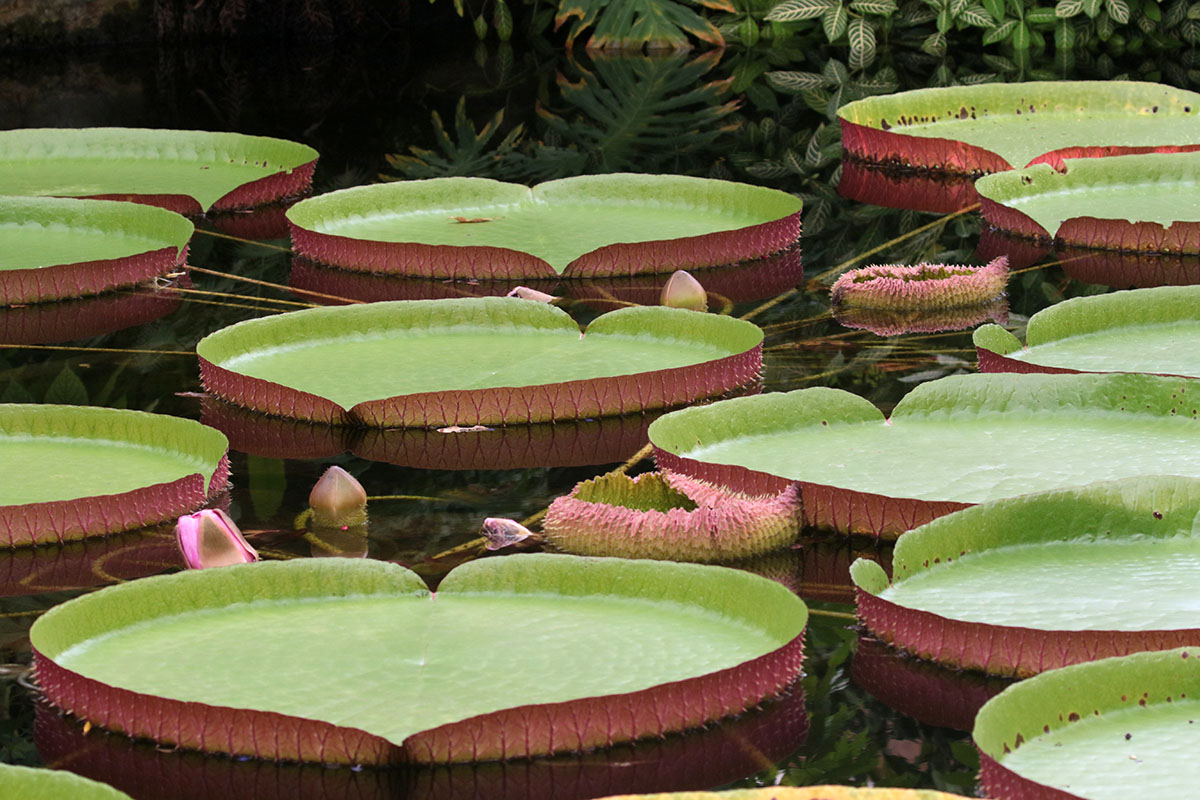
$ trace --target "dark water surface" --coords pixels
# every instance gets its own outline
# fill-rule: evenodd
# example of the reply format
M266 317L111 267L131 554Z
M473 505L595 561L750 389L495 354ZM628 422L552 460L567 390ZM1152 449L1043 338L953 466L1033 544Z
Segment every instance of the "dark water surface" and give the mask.
M919 231L862 262L976 261L980 218L887 210L842 200L829 187L840 162L833 122L818 106L838 98L777 95L766 86L767 50L660 58L571 59L552 46L468 45L435 53L419 30L366 45L141 49L76 56L48 54L8 57L0 88L0 125L7 127L110 125L232 130L300 140L321 151L316 192L374 181L380 175L482 174L529 182L587 171L679 172L761 183L807 196L802 275L793 255L734 275L701 274L718 312L748 315L766 331L765 391L824 385L850 390L889 410L915 383L975 369L969 331L882 336L832 320L821 274L900 235ZM817 542L761 561L757 569L797 588L816 610L807 637L805 677L789 698L704 731L579 757L455 768L381 772L265 764L166 752L91 730L37 705L17 676L29 659L28 627L40 612L91 587L179 568L170 529L64 547L0 553L0 661L15 665L1 675L0 743L5 761L63 766L113 783L139 797L493 797L584 798L619 792L783 783L918 786L973 793L977 757L964 732L971 710L1003 683L937 671L856 639L846 567L859 552L887 560L889 550L872 542ZM647 418L509 430L469 439L423 431L341 436L260 420L201 397L193 346L200 337L232 322L300 307L303 295L197 270L189 292L155 294L123 292L88 301L0 312L0 401L92 404L146 410L205 420L231 433L234 482L230 512L268 558L361 555L404 563L435 579L465 556L445 552L474 539L484 516L527 518L580 481L612 468L641 449ZM255 219L203 222L188 261L207 270L367 299L467 295L508 288L465 284L394 282L314 271L277 249L288 244ZM370 541L317 541L294 529L312 483L330 463L348 468L378 500L370 504ZM1010 322L1018 327L1029 314L1064 297L1106 291L1050 265L1015 274L1010 284ZM900 89L998 69L971 53L953 63L905 51L881 57ZM639 286L573 284L559 287L580 322L597 315L608 296L655 303L658 284ZM1176 58L1169 65L1130 63L1130 75L1186 83ZM827 65L819 45L798 45L809 61L785 66L818 73ZM1091 77L1118 69L1104 63L1048 75ZM844 101L867 90L850 81L836 90ZM215 236L223 228L274 247ZM1000 79L1048 76L1015 68ZM449 134L439 141L431 115L436 111ZM230 664L230 681L254 665ZM893 327L906 320L858 322Z

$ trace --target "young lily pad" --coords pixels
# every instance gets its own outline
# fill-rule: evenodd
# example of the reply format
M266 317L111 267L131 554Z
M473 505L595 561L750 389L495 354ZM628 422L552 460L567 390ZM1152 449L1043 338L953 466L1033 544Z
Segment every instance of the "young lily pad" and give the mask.
M1192 590L1200 580L1200 530L1195 529L1200 499L1200 479L1153 476L993 501L943 517L904 535L896 544L891 582L878 564L861 558L852 565L860 620L873 635L918 656L955 667L1020 678L1073 663L1144 650L1164 650L1200 640Z
M25 800L132 800L130 796L107 785L61 770L36 768L0 763L0 796Z
M979 328L974 335L981 372L1142 372L1200 378L1200 287L1180 287L1168 286L1069 299L1032 315L1026 330L1027 345L1023 348L1017 338L996 324Z
M752 493L778 492L790 482L800 482L807 524L847 532L893 537L939 516L970 505L1034 491L1075 486L1100 480L1164 474L1200 477L1200 395L1189 380L1138 375L1007 375L952 376L918 386L897 405L889 421L869 401L848 392L823 387L725 401L670 413L652 423L649 433L660 466Z
M1170 254L1195 254L1200 252L1200 215L1195 202L1195 186L1200 177L1200 153L1128 155L1097 159L1066 159L1059 170L1044 163L1016 171L986 176L976 183L985 219L995 228L1020 236L1097 249Z
M885 264L869 266L844 272L831 287L831 303L835 308L860 307L893 311L916 311L939 310L978 306L992 302L1003 296L1008 279L1008 260L1001 255L982 266L924 263L913 265Z
M195 227L180 215L161 209L125 203L60 198L0 197L0 307L95 294L117 287L135 284L180 268L185 262L187 246Z
M988 796L1002 800L1043 799L1123 800L1140 796L1189 798L1200 780L1200 761L1195 757L1200 744L1200 652L1194 647L1107 659L1054 670L1014 685L986 704L978 714L973 735L981 754L981 782Z
M318 155L312 148L289 141L241 134L191 131L112 128L3 130L0 134L0 190L3 194L97 198L132 201L159 206L190 215L212 210L228 210L255 207L307 192Z
M230 402L271 414L326 423L392 427L431 427L543 422L630 413L680 404L719 394L756 380L760 368L762 331L753 324L725 317L666 308L628 308L600 316L589 325L585 336L565 312L547 304L510 298L479 298L463 300L405 301L313 309L243 322L211 334L198 344L202 379L208 390Z
M354 270L424 277L493 279L530 277L626 275L715 266L766 256L791 246L799 239L801 201L786 192L730 182L670 175L611 174L568 178L529 187L479 178L445 178L371 185L334 192L300 202L288 211L295 251L324 264Z
M38 685L54 705L105 728L190 749L269 758L333 763L450 762L501 759L586 749L686 729L750 707L782 690L798 676L806 610L800 599L773 582L735 570L686 564L540 554L481 560L457 568L431 594L416 574L390 563L352 559L311 559L187 572L110 587L58 606L39 619L31 631ZM339 676L313 692L312 679Z
M1065 151L1073 155L1110 155L1200 144L1200 94L1152 83L1119 81L1052 81L932 88L878 96L849 103L838 110L846 156L891 169L974 176L1026 166L1039 156Z

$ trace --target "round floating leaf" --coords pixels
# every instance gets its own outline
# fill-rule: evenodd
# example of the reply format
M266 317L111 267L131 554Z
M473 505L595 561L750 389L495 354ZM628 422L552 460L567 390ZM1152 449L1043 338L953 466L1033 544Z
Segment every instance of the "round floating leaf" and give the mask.
M1200 378L1200 287L1159 287L1070 299L1033 314L1026 329L1027 346L1022 348L1018 339L995 324L982 327L973 334L982 372L1139 372Z
M371 185L339 191L302 201L288 211L295 251L325 264L361 271L439 278L583 277L662 272L719 265L767 256L793 245L800 236L801 200L781 191L730 182L670 175L611 174L568 178L529 187L479 178L445 178Z
M892 168L976 176L1027 165L1037 157L1062 151L1069 155L1103 155L1200 145L1200 94L1152 83L1113 81L1052 81L931 88L872 97L850 103L839 109L845 152L851 157Z
M0 542L13 545L66 540L117 532L160 522L197 509L227 485L229 470L226 456L227 440L221 433L193 421L143 412L59 405L0 405Z
M1051 671L1016 684L986 704L978 714L973 736L982 754L981 782L989 797L1005 800L1071 800L1124 800L1131 797L1191 797L1200 779L1200 760L1196 760L1200 737L1200 647L1195 647L1112 658Z
M23 304L99 293L112 288L134 284L166 273L183 265L194 226L180 215L148 206L124 203L58 198L0 197L0 306Z
M957 667L1022 677L1074 663L1143 650L1164 650L1200 640L1193 589L1200 580L1200 531L1194 530L1200 501L1200 480L1155 476L993 501L940 518L904 535L896 545L891 582L878 564L860 558L850 570L857 587L858 615L873 635L921 657Z
M1101 249L1176 254L1200 253L1200 213L1195 202L1196 185L1200 178L1200 153L1177 153L1169 154L1131 155L1099 159L1067 159L1059 170L1042 163L1022 170L987 176L975 183L981 198L983 215L993 227L1019 235L1043 239L1051 237L1058 243Z
M303 194L309 188L318 153L313 148L289 141L234 133L114 128L0 130L0 190L5 194L121 199L156 205L187 214L252 207Z
M892 536L964 506L1035 491L1075 486L1100 480L1164 474L1200 477L1200 394L1190 381L1141 375L970 375L945 378L918 386L897 405L889 421L868 401L848 392L820 387L787 393L735 399L671 413L652 423L649 433L660 466L750 492L778 491L792 481L801 483L806 523L845 532Z
M561 309L542 303L511 298L476 298L463 300L405 301L313 309L238 323L206 337L197 346L204 386L228 401L273 414L328 423L392 427L438 427L540 422L629 413L681 404L722 393L756 380L761 364L762 331L750 323L726 317L665 308L626 308L597 317L581 338L577 324Z
M435 598L414 573L389 563L348 559L315 559L189 572L111 587L56 607L37 621L31 632L39 686L56 706L107 728L188 748L272 758L344 763L441 762L499 759L583 749L686 729L749 707L777 693L798 676L805 607L798 597L770 581L737 570L660 562L542 555L477 560L457 569L441 583Z
M61 770L43 769L0 763L0 796L25 800L131 800L130 796L107 785Z

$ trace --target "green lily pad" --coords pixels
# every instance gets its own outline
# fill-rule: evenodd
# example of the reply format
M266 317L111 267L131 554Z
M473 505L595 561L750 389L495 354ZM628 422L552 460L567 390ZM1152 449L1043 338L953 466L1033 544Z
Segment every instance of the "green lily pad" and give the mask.
M902 536L896 545L891 582L878 563L860 558L850 570L858 590L859 617L873 634L916 655L958 667L1021 677L1070 664L1141 650L1163 650L1200 640L1199 606L1192 590L1200 577L1200 529L1196 529L1200 495L1200 480L1155 476L993 501L937 519Z
M931 88L872 97L846 104L837 111L843 130L843 145L848 155L890 167L975 175L1025 166L1038 157L1058 151L1077 151L1081 154L1110 154L1129 150L1200 145L1200 131L1196 124L1200 111L1200 94L1152 83L1120 81L1051 81Z
M975 330L974 337L981 372L1139 372L1200 378L1200 287L1168 287L1133 290L1067 300L1032 315L1026 330L1027 346L998 325L988 325Z
M567 178L529 187L479 178L444 178L355 187L302 201L288 211L295 251L321 263L354 270L439 278L585 277L669 272L683 268L711 267L766 256L791 246L799 239L801 200L785 192L730 182L670 175L613 174Z
M1113 658L1054 670L1011 686L980 709L973 735L981 754L981 781L989 796L998 798L1041 797L1119 800L1136 796L1191 797L1200 778L1200 762L1195 756L1200 744L1200 648L1194 647Z
M227 440L221 433L193 421L142 412L60 405L0 405L0 542L13 545L72 539L121 531L156 523L201 508L212 494L224 489L228 481Z
M93 197L139 201L190 214L257 206L301 194L308 190L318 153L307 146L283 140L232 133L114 128L2 130L0 141L0 194Z
M131 800L130 796L105 784L85 778L63 770L43 769L0 763L0 796L28 800Z
M762 331L750 323L721 316L667 308L626 308L600 316L589 325L585 336L566 312L544 303L513 298L477 298L460 300L400 301L307 310L239 323L207 336L197 346L204 386L225 400L268 413L329 423L395 427L524 423L613 415L677 405L724 392L756 380L761 362Z
M1194 200L1200 178L1200 153L1163 153L1064 160L1060 169L1042 163L1017 171L986 176L976 183L985 219L995 228L1020 236L1044 240L1052 238L1057 244L1146 253L1193 254L1200 252L1200 215Z
M848 392L820 387L787 393L735 399L670 413L652 423L649 433L660 466L749 492L778 491L789 482L801 483L806 523L839 531L894 536L943 514L989 500L1110 479L1163 474L1200 477L1200 395L1189 380L1117 373L1113 375L977 375L950 377L918 386L897 405L889 421L868 401Z
M273 758L349 763L474 761L578 750L696 726L751 706L781 690L797 676L806 611L801 600L774 582L728 568L543 555L478 560L455 569L432 595L416 574L390 563L344 559L315 559L206 570L145 579L99 591L58 606L39 619L31 631L39 685L53 704L104 727L189 748Z
M179 215L161 209L127 203L57 198L0 197L0 306L96 294L115 287L134 284L179 268L184 263L187 245L194 230L193 224Z

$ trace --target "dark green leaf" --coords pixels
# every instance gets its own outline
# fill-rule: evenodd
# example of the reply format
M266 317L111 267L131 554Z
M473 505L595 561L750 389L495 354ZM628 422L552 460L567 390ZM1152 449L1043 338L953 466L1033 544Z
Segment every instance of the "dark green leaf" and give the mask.
M829 9L840 5L840 0L785 0L767 13L766 20L777 22L786 22L817 18L823 16Z
M868 65L874 60L876 51L876 36L872 24L861 18L857 18L849 23L847 33L850 46L849 64L852 69L862 69Z
M822 18L822 26L827 40L831 42L836 40L845 33L848 21L848 13L846 8L839 2L837 5L827 10Z
M1006 40L1011 35L1018 24L1017 20L1009 20L985 32L982 38L982 44L987 45Z

